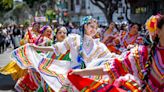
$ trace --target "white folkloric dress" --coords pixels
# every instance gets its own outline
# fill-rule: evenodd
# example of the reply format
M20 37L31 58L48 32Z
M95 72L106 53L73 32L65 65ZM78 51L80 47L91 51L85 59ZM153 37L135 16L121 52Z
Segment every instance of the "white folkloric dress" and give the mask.
M31 47L27 44L21 47L20 47L12 52L12 59L23 69L31 68L34 69L39 72L42 77L46 82L53 90L57 92L62 89L61 88L61 87L66 84L68 85L70 84L68 80L67 79L67 72L71 69L79 64L77 61L77 57L79 52L80 42L80 36L75 34L71 34L62 42L56 43L53 47L55 48L54 53L55 53L52 60L52 58L50 58L41 56ZM89 52L90 53L86 53L84 48L83 47L82 54L83 58L86 65L86 68L89 68L102 65L104 64L104 62L116 56L116 55L109 52L105 45L98 40L96 39L92 39L93 41L94 46L93 47ZM69 50L69 56L71 60L71 61L59 59L56 59L57 58L59 58L58 55L62 54L66 54ZM102 75L101 77L96 77L94 76L90 77L98 80L102 79ZM75 91L74 88L70 88L69 91ZM54 59L55 56L56 58Z

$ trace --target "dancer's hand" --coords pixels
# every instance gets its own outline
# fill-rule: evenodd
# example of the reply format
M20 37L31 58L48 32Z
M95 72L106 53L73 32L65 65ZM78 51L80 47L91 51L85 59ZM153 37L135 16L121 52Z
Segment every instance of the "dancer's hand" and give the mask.
M82 76L86 76L95 75L104 75L104 72L102 67L94 67L96 68L92 68L80 69L76 69L72 70L69 74L74 74Z
M74 74L79 75L79 73L83 70L79 69L74 69L76 70L71 70L67 73L70 75Z
M127 50L128 48L129 50L135 47L135 45L130 44L127 46Z
M30 43L29 46L35 49L36 47L36 45L32 43Z

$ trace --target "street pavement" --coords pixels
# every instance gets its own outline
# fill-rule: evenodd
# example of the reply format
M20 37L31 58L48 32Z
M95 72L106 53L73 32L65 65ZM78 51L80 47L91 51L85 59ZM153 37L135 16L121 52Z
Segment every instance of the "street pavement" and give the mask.
M14 89L15 81L12 80L11 76L8 75L8 76L0 74L0 92L14 92ZM10 47L9 49L2 54L0 54L0 67L2 67L9 63L10 61L10 57L9 59L10 55L10 54L12 50Z

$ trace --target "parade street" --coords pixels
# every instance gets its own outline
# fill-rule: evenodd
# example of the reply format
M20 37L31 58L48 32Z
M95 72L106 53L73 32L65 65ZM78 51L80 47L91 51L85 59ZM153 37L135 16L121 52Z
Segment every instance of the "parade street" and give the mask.
M11 76L8 76L0 74L0 92L14 92L14 87L15 83L12 79ZM2 67L9 63L10 59L10 57L9 59L10 55L11 49L10 49L6 51L2 54L0 54L0 67Z
M164 0L140 0L0 0L0 92L164 92Z

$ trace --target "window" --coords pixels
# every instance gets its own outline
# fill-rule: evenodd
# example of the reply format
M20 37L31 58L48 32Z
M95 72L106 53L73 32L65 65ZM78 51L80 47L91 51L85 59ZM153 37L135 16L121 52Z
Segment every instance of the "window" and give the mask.
M80 5L80 1L78 0L76 0L76 5Z
M127 12L126 11L126 8L124 6L123 8L123 13Z
M86 5L86 0L82 0L82 7L81 5L82 9L85 9Z
M139 7L135 9L135 13L137 14L146 13L146 7Z
M122 7L122 3L120 2L118 5L119 9L120 8Z
M68 9L68 1L65 1L65 6L66 4L65 8Z
M71 11L74 11L74 0L71 0L70 4L71 8Z
M147 12L148 11L146 7L135 7L131 9L132 14L142 14Z

